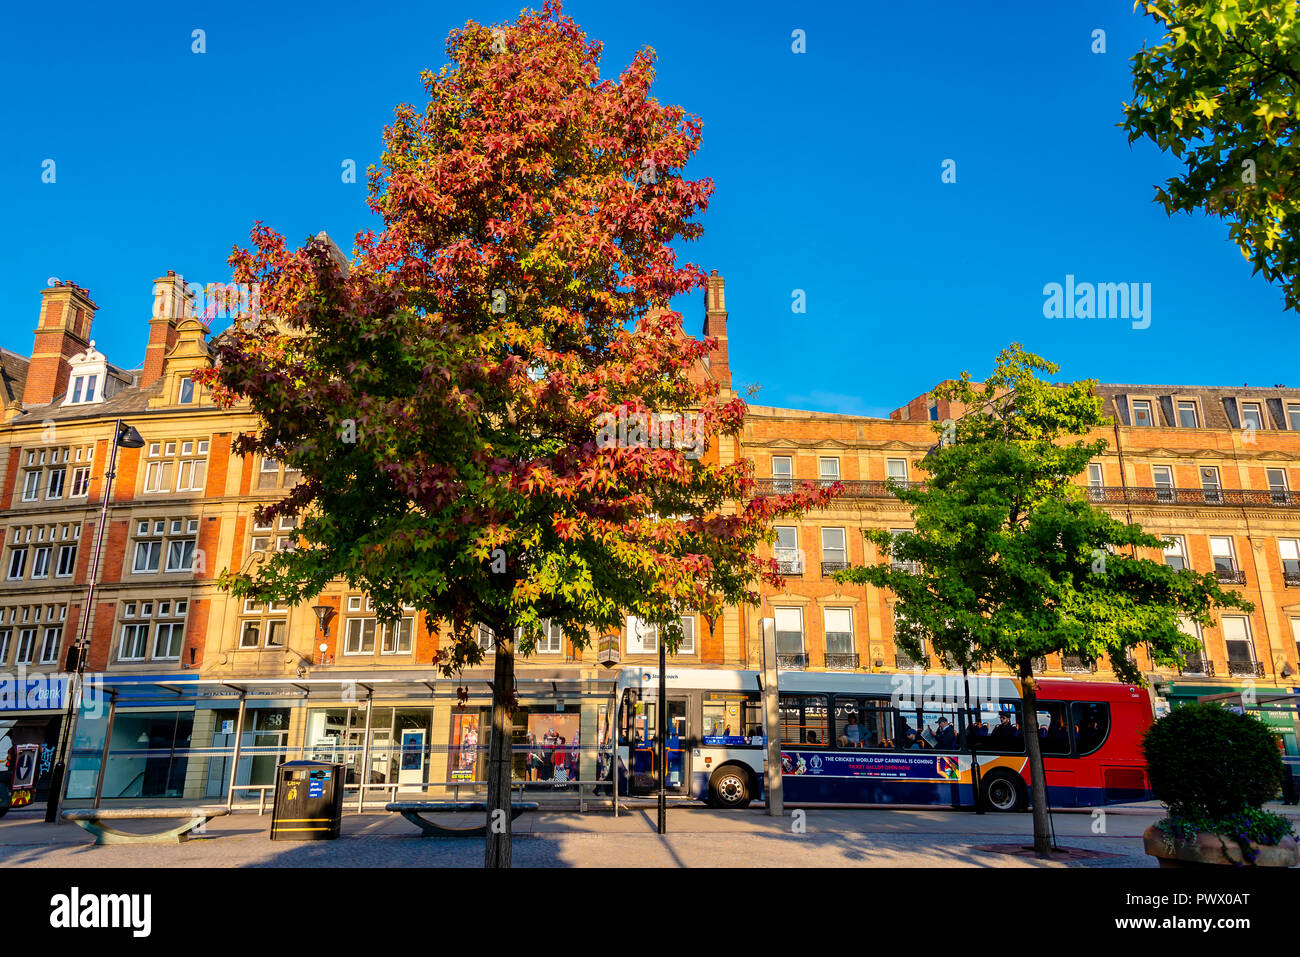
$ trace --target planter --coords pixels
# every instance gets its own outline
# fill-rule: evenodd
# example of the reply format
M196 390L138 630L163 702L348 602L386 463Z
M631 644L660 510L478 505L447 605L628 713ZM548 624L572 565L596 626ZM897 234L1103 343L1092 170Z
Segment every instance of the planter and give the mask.
M1153 824L1143 833L1145 853L1158 859L1160 867L1235 866L1252 866L1252 862L1246 860L1239 845L1232 837L1205 832L1198 833L1195 841L1188 843L1175 842L1170 850L1167 835ZM1288 835L1277 846L1255 845L1257 853L1253 866L1272 867L1292 867L1300 863L1300 851L1295 840Z

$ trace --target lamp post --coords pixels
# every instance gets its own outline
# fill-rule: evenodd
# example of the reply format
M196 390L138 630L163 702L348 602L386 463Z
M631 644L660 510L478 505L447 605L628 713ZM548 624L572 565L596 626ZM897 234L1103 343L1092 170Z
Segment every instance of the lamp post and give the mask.
M50 790L46 808L45 823L56 823L66 789L68 752L71 744L75 704L80 692L86 665L89 623L93 607L108 511L116 470L117 451L119 447L137 449L144 446L144 440L136 429L117 419L115 423L114 435L102 498L94 548L87 573L88 587L77 640L70 656L72 678L68 685L66 709L56 755L57 759L51 774Z
M329 605L321 604L313 606L313 611L317 618L321 629L322 637L327 639L329 635L329 625L336 613L335 607ZM323 665L328 643L322 642L319 647L320 655L320 661Z

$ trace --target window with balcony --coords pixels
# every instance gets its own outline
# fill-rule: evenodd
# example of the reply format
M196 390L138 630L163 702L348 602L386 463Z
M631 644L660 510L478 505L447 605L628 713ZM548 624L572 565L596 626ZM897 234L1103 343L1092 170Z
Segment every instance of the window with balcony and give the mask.
M1225 536L1210 536L1210 544L1216 578L1220 583L1231 584L1245 584L1245 579L1236 562L1232 538Z
M1152 401L1145 399L1136 399L1131 402L1133 426L1142 427L1154 427L1156 423L1154 419Z
M1241 416L1242 428L1257 431L1265 428L1260 402L1243 402L1241 406Z
M917 572L918 567L916 562L905 560L897 556L896 549L891 549L892 560L891 563L894 570L901 571L913 574ZM890 533L894 540L895 546L900 536L910 533L911 529L892 528Z
M1156 465L1152 467L1153 482L1155 487L1157 502L1168 503L1175 501L1175 487L1172 467Z
M1094 501L1099 501L1104 499L1104 483L1103 470L1101 464L1097 463L1090 463L1088 466L1088 486L1090 499Z
M828 486L840 480L840 462L838 458L832 457L819 457L819 481L822 486Z
M1248 618L1244 616L1222 616L1222 625L1228 661L1228 668L1231 675L1258 675L1263 672L1257 666Z
M928 646L924 637L916 636L920 646L921 655L919 659L904 651L899 640L901 635L908 631L908 622L906 618L895 612L893 622L893 637L895 645L895 667L900 670L911 670L917 668L928 669L930 666Z
M772 472L774 483L774 491L778 493L787 493L793 490L793 459L789 456L772 456Z
M1300 587L1300 539L1292 538L1283 538L1278 541L1280 559L1285 587Z
M1186 653L1185 664L1180 668L1180 672L1185 675L1213 675L1214 671L1213 666L1205 652L1203 640L1199 624L1191 619L1179 616L1179 630L1196 641L1197 651Z
M1276 504L1287 504L1290 500L1287 472L1284 468L1267 468L1266 473L1267 481L1272 501Z
M803 570L802 559L798 545L798 528L793 526L775 527L776 537L774 548L774 557L777 563L778 571L782 574L801 574Z
M1164 549L1164 558L1165 564L1177 570L1184 570L1189 567L1184 536L1176 535L1166 536L1166 543Z
M827 575L848 568L846 545L846 534L844 528L827 527L821 529L822 547L822 574Z
M807 667L807 658L805 648L802 608L797 607L774 607L776 649L778 668L786 670L801 670Z
M906 459L900 458L889 458L886 463L887 467L887 478L896 482L902 483L908 481L908 464Z
M1187 428L1200 428L1197 404L1194 400L1179 400L1177 403L1177 414L1180 427Z
M859 666L854 642L852 609L848 608L825 608L823 612L826 655L826 666L828 670L854 670Z
M1218 467L1200 467L1199 472L1205 502L1209 504L1220 504L1224 501L1219 476Z

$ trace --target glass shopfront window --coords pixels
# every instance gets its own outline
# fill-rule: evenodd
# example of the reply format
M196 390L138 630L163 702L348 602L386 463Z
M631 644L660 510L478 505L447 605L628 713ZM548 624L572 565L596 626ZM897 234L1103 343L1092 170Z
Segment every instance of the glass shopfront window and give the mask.
M235 777L235 787L274 785L275 768L290 757L287 749L290 712L288 708L259 708L251 706L246 709L243 732L239 741L240 755ZM238 713L236 709L216 711L211 747L226 749L226 753L209 761L205 794L210 797L225 796L230 784L230 773L234 752ZM239 799L249 798L256 792L235 790L234 798Z
M176 751L186 751L190 748L194 711L154 711L139 713L125 713L118 711L114 718L107 765L103 773L102 798L106 800L129 798L179 798L183 796L188 755Z

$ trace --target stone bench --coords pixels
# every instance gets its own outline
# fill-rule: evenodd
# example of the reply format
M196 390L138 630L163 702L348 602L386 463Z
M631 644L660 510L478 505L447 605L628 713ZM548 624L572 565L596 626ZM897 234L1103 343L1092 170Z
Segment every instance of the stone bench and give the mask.
M167 808L111 808L70 810L62 812L62 819L76 823L96 836L95 845L122 844L167 844L184 842L195 829L202 829L209 819L229 814L230 810L223 806L190 806ZM106 822L133 820L168 820L182 818L184 823L167 831L143 834L119 830Z
M487 833L487 825L483 824L465 828L448 827L426 819L420 815L431 813L487 813L488 805L483 802L394 802L386 805L385 809L390 812L399 813L422 830L421 837L484 837ZM536 802L513 802L510 806L513 821L527 811L536 811L539 806Z

